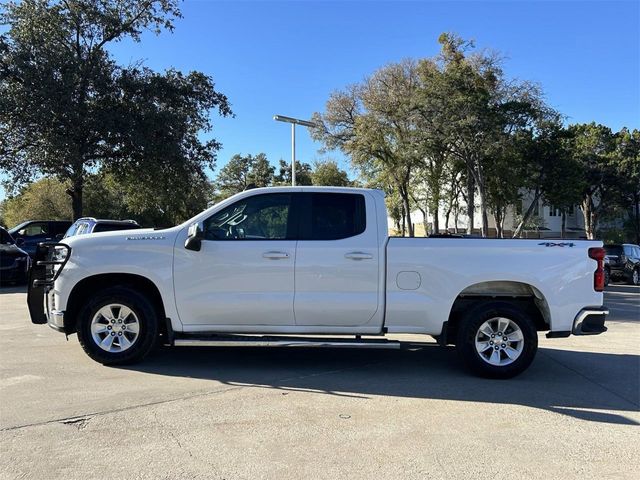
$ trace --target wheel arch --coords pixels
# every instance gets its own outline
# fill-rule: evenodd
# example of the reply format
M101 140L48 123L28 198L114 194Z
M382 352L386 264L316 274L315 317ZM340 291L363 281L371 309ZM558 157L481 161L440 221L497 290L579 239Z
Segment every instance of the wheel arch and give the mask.
M130 288L146 296L152 303L157 313L160 332L165 333L167 329L166 314L164 305L160 291L156 284L151 280L143 276L129 273L108 273L104 274L98 274L83 278L74 286L69 295L64 317L64 329L66 334L76 333L77 317L87 297L100 290L116 286L121 286Z
M471 284L459 293L452 305L446 325L444 338L441 338L441 343L455 343L459 322L464 312L481 302L502 300L517 306L531 316L538 331L546 331L551 329L551 316L548 302L540 290L531 284L515 281L489 281Z

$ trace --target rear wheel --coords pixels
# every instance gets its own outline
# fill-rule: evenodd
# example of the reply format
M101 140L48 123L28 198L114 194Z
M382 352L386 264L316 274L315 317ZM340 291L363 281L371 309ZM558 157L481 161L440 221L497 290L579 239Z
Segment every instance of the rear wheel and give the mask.
M474 373L483 377L496 378L510 378L519 374L528 368L535 356L537 349L537 331L533 319L524 311L515 305L507 302L492 301L480 303L468 311L461 320L458 330L458 335L456 347L465 365Z
M126 287L116 287L102 290L82 308L78 319L77 330L79 342L86 353L94 360L107 365L131 364L141 360L152 350L158 337L158 327L157 316L153 306L146 297L134 290Z

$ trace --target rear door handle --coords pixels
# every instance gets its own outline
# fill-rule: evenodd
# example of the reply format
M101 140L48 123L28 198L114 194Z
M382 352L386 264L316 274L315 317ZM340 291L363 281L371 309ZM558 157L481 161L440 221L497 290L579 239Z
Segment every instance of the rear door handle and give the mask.
M263 258L272 259L285 259L289 258L289 254L285 252L277 251L270 251L262 253Z
M345 253L345 258L356 260L372 259L374 255L364 252L350 252L346 254Z

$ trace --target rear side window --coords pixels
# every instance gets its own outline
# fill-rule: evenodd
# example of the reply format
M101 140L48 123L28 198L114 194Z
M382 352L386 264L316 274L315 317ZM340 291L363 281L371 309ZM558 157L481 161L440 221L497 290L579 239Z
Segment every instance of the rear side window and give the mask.
M352 237L363 233L366 228L365 200L362 194L314 193L310 195L310 221L304 222L301 234L302 240L337 240ZM303 210L301 214L306 216Z

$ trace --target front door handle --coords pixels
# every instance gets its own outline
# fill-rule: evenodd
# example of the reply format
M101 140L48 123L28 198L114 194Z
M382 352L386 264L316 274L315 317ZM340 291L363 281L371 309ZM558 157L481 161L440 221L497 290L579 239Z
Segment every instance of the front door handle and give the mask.
M289 254L285 252L277 251L270 251L262 253L263 258L272 259L285 259L289 258Z
M364 252L350 252L346 254L345 253L345 258L356 260L372 259L374 255Z

